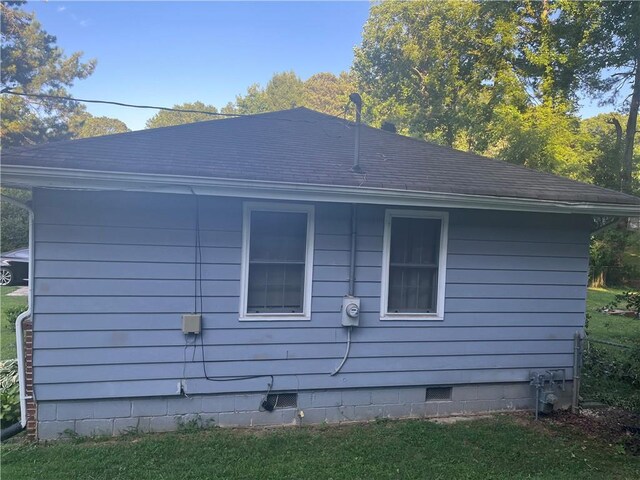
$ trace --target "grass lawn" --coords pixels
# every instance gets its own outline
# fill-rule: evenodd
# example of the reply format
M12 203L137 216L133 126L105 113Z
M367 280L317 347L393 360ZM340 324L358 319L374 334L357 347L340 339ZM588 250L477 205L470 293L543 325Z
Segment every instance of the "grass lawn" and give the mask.
M603 340L608 340L617 343L633 345L640 345L640 320L626 317L608 315L600 312L600 309L612 302L617 294L620 294L629 289L617 289L591 288L588 290L587 303L587 312L590 316L589 322L588 333L592 338Z
M6 320L5 315L6 309L14 306L21 305L26 309L27 303L27 296L7 296L7 294L17 289L19 287L14 287L0 286L0 360L16 358L15 334L13 329Z
M636 479L640 471L640 458L626 453L620 445L612 445L581 435L570 428L559 429L508 416L442 425L420 420L386 421L355 425L271 429L267 430L233 430L214 428L208 430L135 436L99 441L61 442L45 445L3 445L2 450L2 473L13 480L38 478L57 479L77 478L108 479L253 478L270 479L301 478L342 479L417 478L454 479L523 478Z
M589 400L596 400L610 405L617 406L634 411L640 411L640 388L607 373L621 370L620 365L629 370L640 368L637 361L630 362L631 351L605 345L592 344L591 348L595 348L598 356L586 356L581 392L583 398ZM616 294L622 293L625 289L588 289L587 310L590 316L587 332L590 338L602 340L607 340L617 343L636 347L640 346L640 320L621 316L606 315L598 310L613 301ZM599 365L592 363L598 361Z

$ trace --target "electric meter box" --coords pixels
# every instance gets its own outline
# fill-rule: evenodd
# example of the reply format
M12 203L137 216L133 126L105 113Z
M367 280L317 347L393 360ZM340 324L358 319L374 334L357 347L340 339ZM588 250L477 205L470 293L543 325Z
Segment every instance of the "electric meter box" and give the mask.
M182 328L183 334L200 334L201 328L201 314L183 314L182 317Z
M350 327L357 326L359 325L360 305L360 298L348 296L343 298L342 313L342 325Z

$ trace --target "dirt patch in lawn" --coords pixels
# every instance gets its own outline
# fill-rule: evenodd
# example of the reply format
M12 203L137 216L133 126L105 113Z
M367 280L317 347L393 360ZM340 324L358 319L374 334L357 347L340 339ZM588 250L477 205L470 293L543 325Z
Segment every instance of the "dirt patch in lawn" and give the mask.
M623 445L626 451L634 455L640 456L640 414L613 407L602 407L604 408L582 409L578 413L574 414L569 411L557 411L542 417L536 422L531 415L518 415L519 421L527 424L534 428L539 428L547 431L552 434L557 433L563 428L570 428L589 438L599 439L608 443Z

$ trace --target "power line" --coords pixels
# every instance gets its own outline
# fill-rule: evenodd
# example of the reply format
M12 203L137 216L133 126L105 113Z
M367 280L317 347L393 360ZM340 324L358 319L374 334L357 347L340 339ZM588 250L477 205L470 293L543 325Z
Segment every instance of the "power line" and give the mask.
M147 105L143 105L129 104L120 102L101 100L76 98L67 96L62 96L43 94L16 92L7 87L0 91L0 93L32 98L38 98L73 101L85 103L106 104L132 108L148 109L152 109L184 113L199 113L213 116L228 117L252 116L253 115L239 114L232 114L212 112L190 109L184 109Z

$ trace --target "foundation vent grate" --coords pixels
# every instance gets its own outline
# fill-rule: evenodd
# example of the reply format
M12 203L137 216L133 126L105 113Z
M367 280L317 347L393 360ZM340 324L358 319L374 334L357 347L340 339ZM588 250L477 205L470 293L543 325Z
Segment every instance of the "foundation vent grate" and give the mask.
M297 407L297 393L274 393L268 395L266 401L268 405L272 406L272 409L295 408Z
M426 390L426 394L425 398L427 402L446 401L450 401L452 397L452 387L428 387Z

